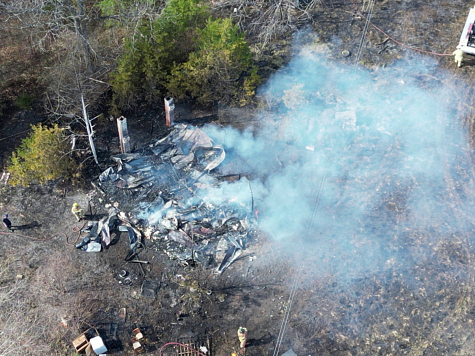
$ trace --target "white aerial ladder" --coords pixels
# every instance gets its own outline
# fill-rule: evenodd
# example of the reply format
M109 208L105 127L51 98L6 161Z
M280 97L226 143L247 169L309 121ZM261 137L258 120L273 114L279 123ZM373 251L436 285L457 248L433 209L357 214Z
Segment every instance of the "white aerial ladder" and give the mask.
M475 25L474 27L475 19L475 7L471 8L469 13L464 27L460 39L459 44L457 48L462 50L463 52L468 54L475 55Z

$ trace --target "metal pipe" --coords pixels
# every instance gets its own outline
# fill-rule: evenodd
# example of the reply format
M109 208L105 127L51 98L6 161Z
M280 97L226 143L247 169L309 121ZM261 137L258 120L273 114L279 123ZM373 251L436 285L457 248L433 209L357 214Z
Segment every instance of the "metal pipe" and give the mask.
M121 151L123 153L128 153L131 151L130 144L130 137L128 133L127 123L127 119L122 116L117 119L117 121L119 136Z
M166 121L166 125L169 127L173 125L174 125L175 117L175 107L173 98L169 97L165 97L167 98L164 98L165 107Z

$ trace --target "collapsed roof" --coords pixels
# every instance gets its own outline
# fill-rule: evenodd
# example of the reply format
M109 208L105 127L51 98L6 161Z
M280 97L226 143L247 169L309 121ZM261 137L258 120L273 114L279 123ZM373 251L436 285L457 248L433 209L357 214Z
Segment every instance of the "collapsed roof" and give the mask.
M100 186L112 196L119 191L130 191L128 215L133 228L137 227L149 239L153 240L169 257L186 263L191 261L215 267L217 272L221 272L240 255L245 246L249 232L253 230L254 224L252 191L247 187L249 182L245 176L224 174L216 168L225 162L226 154L222 146L214 144L211 138L198 128L182 125L178 125L166 136L133 153L120 154L113 157L118 167L109 167L99 176ZM239 193L223 194L223 186L229 185L232 179L248 189L232 190ZM116 221L110 217L108 221Z

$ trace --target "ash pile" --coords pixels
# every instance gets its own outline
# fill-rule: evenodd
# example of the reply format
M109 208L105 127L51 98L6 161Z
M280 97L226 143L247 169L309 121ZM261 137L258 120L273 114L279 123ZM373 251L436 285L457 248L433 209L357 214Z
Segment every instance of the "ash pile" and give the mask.
M239 165L237 157L229 158L222 146L216 144L203 130L192 126L178 125L168 135L134 152L112 156L118 167L110 167L99 176L100 188L113 200L120 202L121 208L126 211L128 221L144 235L151 245L164 252L171 258L186 264L197 263L207 268L216 268L216 273L221 273L235 260L239 257L250 241L250 237L256 230L256 221L254 213L254 201L249 180L243 173L233 173Z

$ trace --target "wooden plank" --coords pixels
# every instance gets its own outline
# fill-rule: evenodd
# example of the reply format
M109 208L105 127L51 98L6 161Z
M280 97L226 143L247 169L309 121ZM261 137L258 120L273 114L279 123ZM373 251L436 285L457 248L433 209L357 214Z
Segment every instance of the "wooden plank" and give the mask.
M78 353L80 353L84 351L87 347L89 344L89 343L84 334L78 337L73 341L73 345Z

